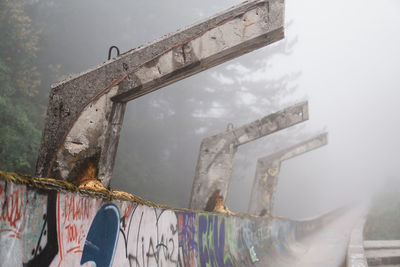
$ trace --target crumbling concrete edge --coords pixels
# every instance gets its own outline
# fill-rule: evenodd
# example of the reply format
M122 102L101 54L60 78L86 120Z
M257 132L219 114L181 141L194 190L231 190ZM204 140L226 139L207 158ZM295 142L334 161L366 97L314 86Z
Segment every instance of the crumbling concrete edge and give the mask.
M356 225L354 229L352 230L350 238L347 252L346 265L348 267L367 267L368 265L366 257L363 243L364 241L363 234L363 230L366 219L362 217Z

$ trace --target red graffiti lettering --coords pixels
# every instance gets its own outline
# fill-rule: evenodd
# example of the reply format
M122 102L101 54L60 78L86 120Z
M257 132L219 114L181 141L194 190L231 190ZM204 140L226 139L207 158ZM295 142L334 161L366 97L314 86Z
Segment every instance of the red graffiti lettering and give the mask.
M67 240L68 242L72 242L77 241L77 236L78 236L77 232L76 225L68 225L65 227L67 234Z
M77 225L74 224L70 224L65 226L66 239L67 243L72 243L80 245L82 240L85 238L85 234L82 224L79 228Z
M63 216L64 222L64 223L71 220L72 219L73 221L80 220L84 220L89 218L90 205L90 201L87 199L79 197L75 197L70 195L65 195L64 208Z
M10 227L17 229L17 222L21 221L22 216L23 204L23 189L24 188L20 187L19 188L15 190L10 194L5 194L1 188L0 193L0 220L6 222L8 222Z

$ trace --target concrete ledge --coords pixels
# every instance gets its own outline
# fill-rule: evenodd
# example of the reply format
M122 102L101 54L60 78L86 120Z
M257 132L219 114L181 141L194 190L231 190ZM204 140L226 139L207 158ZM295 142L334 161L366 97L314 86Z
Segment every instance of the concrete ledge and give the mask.
M400 249L400 240L365 240L364 243L364 248L367 249Z
M362 220L358 222L356 226L354 228L351 234L347 252L346 266L349 267L367 267L368 265L363 245L363 230L365 222L365 219L362 219Z
M386 265L391 264L400 264L400 249L369 249L365 251L366 259L367 257L368 266Z

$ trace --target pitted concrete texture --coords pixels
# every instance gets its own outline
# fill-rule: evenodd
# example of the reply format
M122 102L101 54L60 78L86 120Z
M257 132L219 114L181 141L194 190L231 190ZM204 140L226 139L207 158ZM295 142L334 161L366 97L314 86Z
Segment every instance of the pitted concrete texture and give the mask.
M119 125L122 121L124 108L121 104L194 74L282 39L284 35L284 0L256 0L243 3L219 14L141 47L129 51L95 68L71 77L53 86L50 93L47 115L36 171L38 176L63 179L67 176L74 180L79 176L70 167L77 167L77 173L86 168L87 160L94 166L96 175L107 187L111 176L113 163L120 127L109 127L115 118ZM104 127L98 127L93 135L87 134L91 124L81 117L89 118L94 114L86 114L95 103L104 103L93 110L102 118L96 121L100 125L109 124ZM85 126L79 127L86 135L79 137L74 136L74 125L85 122ZM106 140L98 132L104 128L108 131ZM100 146L91 146L92 142L98 144L96 138L103 142ZM107 167L99 169L100 163L108 163ZM106 104L111 100L112 105ZM116 88L118 92L111 92Z

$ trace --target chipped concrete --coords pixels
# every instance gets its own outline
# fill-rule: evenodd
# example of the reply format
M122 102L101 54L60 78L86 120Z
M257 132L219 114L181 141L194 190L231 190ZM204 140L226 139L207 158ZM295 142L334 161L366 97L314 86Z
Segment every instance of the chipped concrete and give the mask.
M247 124L235 129L224 132L217 135L205 138L201 143L195 178L193 183L190 204L190 208L195 209L204 210L208 201L213 193L218 190L225 201L232 172L234 157L238 147L239 146L304 121L308 119L308 102L300 103Z
M89 142L85 135L77 136L76 135L73 139L70 135L68 135L65 142L65 149L67 149L70 154L74 156L78 154L83 151L89 147Z
M278 180L278 176L281 166L281 162L303 154L316 149L327 144L327 133L323 133L306 141L300 143L262 158L258 159L257 164L255 177L252 188L248 212L253 215L261 216L272 213L274 195Z
M175 43L172 49L168 49L163 53L154 57L148 62L134 69L131 73L136 79L131 88L127 87L123 88L118 96L114 97L114 100L121 101L127 101L148 93L175 81L183 78L242 54L276 41L283 38L283 11L284 5L283 1L254 1L244 9L238 7L234 13L227 15L230 12L218 15L225 17L225 20L209 25L201 31L179 42ZM191 27L197 27L199 24Z
M92 103L85 108L69 132L65 139L64 145L57 153L55 168L52 170L55 172L59 172L59 176L64 180L74 181L76 175L71 175L71 171L77 168L80 168L80 164L88 158L92 157L96 154L102 152L107 136L107 127L108 127L113 104L110 98L118 92L118 86L115 86L106 94L102 96L97 100Z
M119 56L83 73L71 76L67 79L52 86L50 94L46 120L35 174L44 177L49 176L59 179L64 179L71 174L84 154L91 158L98 171L99 178L106 187L110 182L126 102L194 74L256 49L280 40L284 37L284 0L257 0L243 3L217 15L168 35L148 44L124 53ZM101 104L109 98L115 103L105 107L106 113L93 112L95 103ZM109 92L118 86L118 93Z

